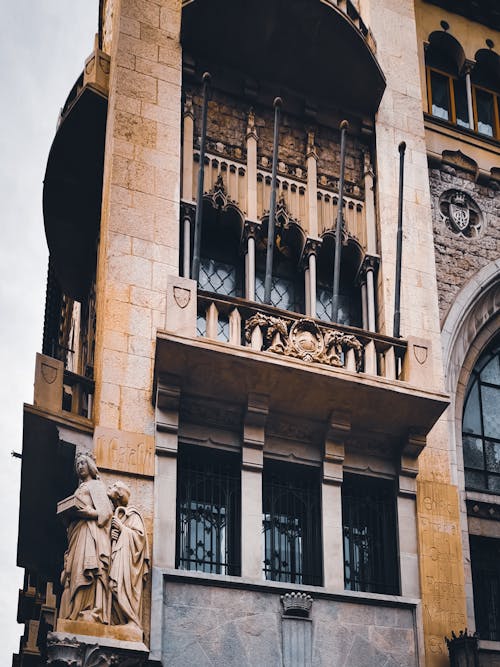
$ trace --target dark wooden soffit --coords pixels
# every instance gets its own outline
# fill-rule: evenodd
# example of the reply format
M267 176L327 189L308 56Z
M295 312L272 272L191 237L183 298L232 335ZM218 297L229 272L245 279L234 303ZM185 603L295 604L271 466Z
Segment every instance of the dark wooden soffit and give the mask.
M203 0L189 0L184 2L182 17L182 45L193 57L233 67L258 81L274 83L277 87L276 94L287 88L310 98L318 99L350 111L371 114L377 112L385 87L385 78L363 34L349 17L327 0Z
M495 30L500 30L500 4L498 0L461 0L460 2L456 0L424 0L427 2L442 8L449 12L463 16L471 20L487 26Z
M49 155L44 181L43 196L43 211L46 237L54 270L63 293L78 300L84 299L88 292L95 269L96 255L96 241L99 227L101 206L105 135L107 108L107 97L90 85L85 85L76 92L73 88L62 113Z

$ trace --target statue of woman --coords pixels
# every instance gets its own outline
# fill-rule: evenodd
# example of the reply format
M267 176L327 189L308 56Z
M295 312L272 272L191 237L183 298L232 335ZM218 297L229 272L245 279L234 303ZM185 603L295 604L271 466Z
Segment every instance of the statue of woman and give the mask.
M64 567L61 577L61 583L64 587L61 602L59 618L73 620L96 622L105 624L109 623L109 583L108 585L111 546L110 539L110 526L113 508L107 495L105 485L99 478L98 470L94 461L90 454L82 453L75 458L75 466L80 482L74 494L75 504L79 509L75 509L67 530L68 540L68 547L64 557Z

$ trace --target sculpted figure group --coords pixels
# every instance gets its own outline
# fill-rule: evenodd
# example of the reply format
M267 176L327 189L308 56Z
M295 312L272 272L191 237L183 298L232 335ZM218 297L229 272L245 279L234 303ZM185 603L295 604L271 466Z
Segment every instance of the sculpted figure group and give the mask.
M118 481L107 489L99 477L98 470L91 454L80 454L76 457L75 465L79 480L79 485L74 494L74 507L71 511L67 530L68 538L68 547L64 557L64 568L60 578L63 589L59 618L77 621L84 621L142 629L142 608L143 586L149 570L149 556L147 536L143 519L139 511L129 504L130 490L125 483Z

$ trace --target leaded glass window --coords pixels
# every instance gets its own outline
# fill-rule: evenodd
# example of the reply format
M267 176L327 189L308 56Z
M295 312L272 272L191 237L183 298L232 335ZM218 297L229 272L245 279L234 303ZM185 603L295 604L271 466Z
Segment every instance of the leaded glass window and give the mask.
M497 339L480 357L473 370L467 390L462 425L462 436L465 477L465 483L467 488L500 493L500 339Z
M368 477L345 474L342 489L342 505L344 548L344 573L345 589L350 590L389 594L399 594L396 525L395 491L393 482Z
M199 288L203 290L227 296L237 296L237 286L236 267L230 264L202 257L200 261Z
M239 575L240 569L239 543L240 517L240 464L237 456L215 450L192 446L182 446L179 451L178 464L176 566L181 569L199 571L209 573Z
M321 538L321 518L319 493L320 485L318 470L290 464L281 464L266 460L263 475L263 568L266 579L290 583L321 585L322 581Z

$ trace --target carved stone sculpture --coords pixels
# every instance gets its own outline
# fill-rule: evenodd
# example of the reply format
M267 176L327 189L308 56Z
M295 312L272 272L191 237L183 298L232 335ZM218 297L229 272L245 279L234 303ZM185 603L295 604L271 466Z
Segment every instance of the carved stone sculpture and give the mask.
M68 547L64 557L64 567L61 577L61 584L64 588L62 595L59 618L65 619L101 623L106 625L109 621L109 589L108 582L111 548L109 533L113 509L104 484L99 478L98 470L91 455L82 453L76 457L75 466L80 482L74 496L74 505L67 530L68 538Z
M144 582L149 571L149 556L148 541L143 518L137 509L129 505L130 491L127 485L119 481L109 487L108 494L115 508L111 524L111 564L109 577L111 594L111 621L113 625L130 625L142 630L142 606Z

